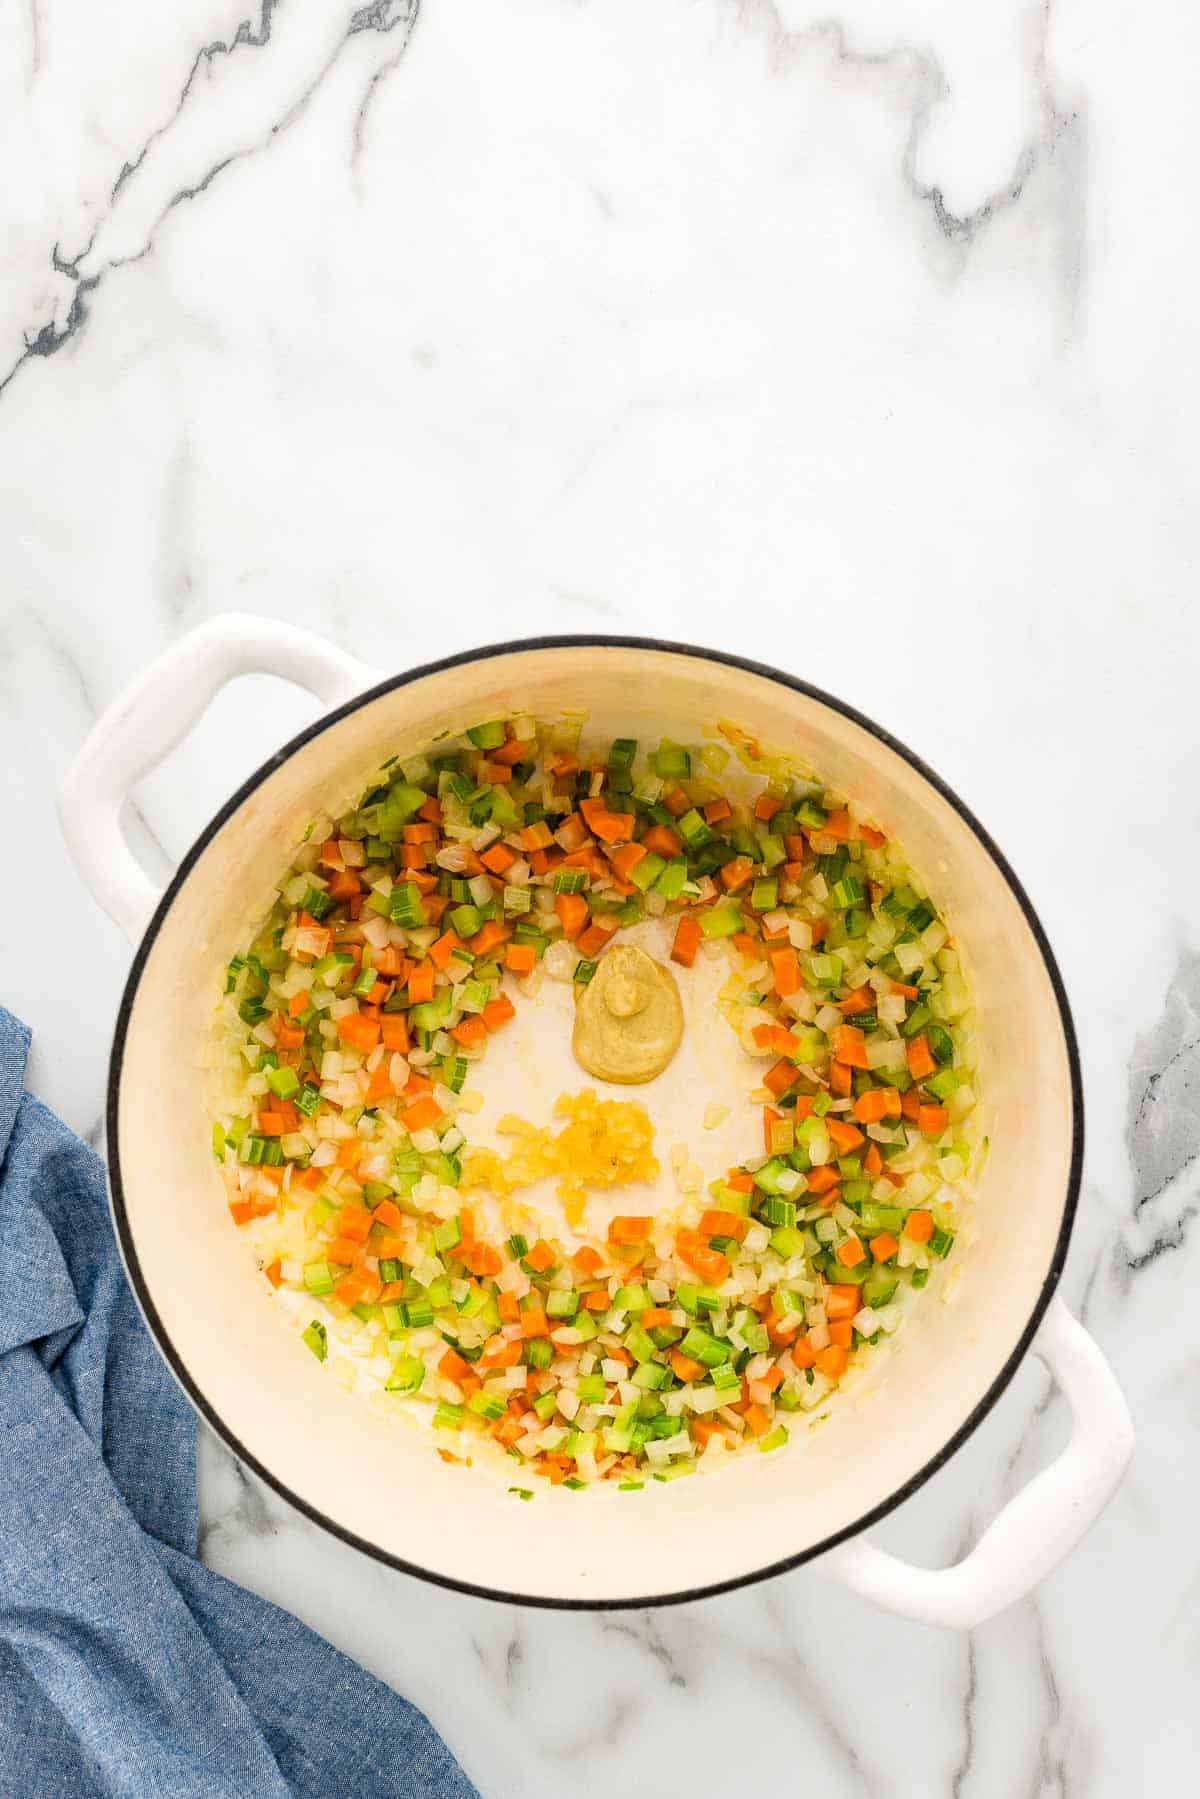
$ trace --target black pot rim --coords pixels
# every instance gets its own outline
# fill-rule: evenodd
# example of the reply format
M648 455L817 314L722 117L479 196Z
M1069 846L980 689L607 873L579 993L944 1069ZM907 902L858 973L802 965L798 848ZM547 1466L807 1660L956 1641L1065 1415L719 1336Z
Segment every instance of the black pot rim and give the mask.
M996 1404L1027 1352L1061 1278L1078 1202L1083 1158L1084 1112L1077 1039L1063 981L1045 931L1024 887L996 843L957 794L911 749L857 709L810 683L756 661L704 646L627 635L567 634L511 640L457 653L386 679L320 717L263 763L216 813L180 862L135 952L118 1011L111 1054L106 1109L110 1202L125 1268L146 1323L171 1372L193 1406L239 1460L300 1513L341 1541L398 1571L473 1597L551 1610L612 1611L687 1603L749 1586L797 1568L882 1520L929 1481L970 1437ZM394 1555L354 1533L296 1494L256 1458L219 1416L187 1370L150 1295L139 1262L125 1204L118 1129L118 1099L126 1041L135 1000L147 959L174 899L214 837L264 781L302 747L371 701L439 672L512 654L565 648L651 651L720 664L753 674L814 701L852 721L912 767L950 805L979 841L1013 894L1041 956L1058 1006L1071 1083L1072 1151L1060 1229L1038 1298L1008 1360L962 1424L920 1470L867 1512L815 1544L732 1578L659 1594L597 1599L531 1595L454 1578Z

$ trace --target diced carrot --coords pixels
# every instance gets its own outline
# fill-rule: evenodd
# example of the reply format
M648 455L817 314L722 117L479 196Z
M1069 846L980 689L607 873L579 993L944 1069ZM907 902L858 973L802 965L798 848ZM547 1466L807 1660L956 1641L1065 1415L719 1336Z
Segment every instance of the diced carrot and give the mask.
M273 1262L266 1267L264 1271L268 1280L273 1287L278 1288L282 1282L282 1263L277 1257Z
M423 1095L431 1093L433 1089L433 1084L430 1078L418 1070L411 1070L404 1089L404 1094L410 1101Z
M509 1340L502 1335L498 1334L487 1340L478 1366L486 1368L502 1368L516 1366L520 1361L523 1347L522 1339Z
M544 1239L539 1239L529 1249L524 1259L535 1272L542 1273L554 1266L557 1258L553 1249Z
M855 1267L865 1259L866 1252L860 1239L852 1235L845 1239L837 1248L835 1252L835 1258L843 1266L848 1268Z
M915 1081L922 1081L931 1075L936 1071L937 1063L930 1049L926 1034L922 1032L907 1041L906 1048L906 1060L909 1073Z
M770 952L770 961L773 973L773 984L776 991L782 996L787 996L799 990L803 984L798 957L794 949L789 947Z
M381 1016L380 1022L382 1039L386 1048L393 1053L406 1054L410 1046L410 1041L406 1018L400 1013L386 1013Z
M422 1097L400 1114L400 1122L410 1134L433 1126L442 1116L441 1110L432 1098Z
M289 1016L293 1018L300 1017L308 1010L310 1003L310 997L308 991L300 991L292 995L289 1001Z
M526 1338L545 1336L549 1334L549 1326L547 1316L543 1307L536 1304L523 1309L519 1315L523 1333Z
M398 1230L402 1228L404 1216L392 1200L385 1200L374 1208L373 1216L376 1223Z
M518 974L527 974L532 971L536 964L536 952L532 944L511 942L505 946L505 966L511 971Z
M758 1437L764 1436L770 1428L770 1418L766 1411L760 1406L756 1404L750 1404L746 1409L744 1416L747 1427L753 1436Z
M694 963L701 937L700 926L694 917L686 914L679 919L671 950L671 959L680 965L691 967Z
M745 885L754 873L754 865L745 856L736 856L729 862L723 865L720 871L720 879L727 891L732 892Z
M853 1085L852 1071L847 1064L834 1059L830 1064L829 1072L830 1090L836 1098L850 1097Z
M848 1351L838 1344L831 1344L815 1354L815 1362L818 1369L830 1379L837 1380L844 1373L848 1363Z
M439 970L445 970L454 951L462 946L462 939L452 930L447 930L429 946L427 953L430 959Z
M824 1164L811 1169L806 1176L807 1185L809 1190L818 1194L827 1193L839 1184L841 1178L833 1164Z
M303 1028L297 1025L285 1024L281 1018L274 1025L276 1041L276 1048L280 1050L291 1050L300 1048L304 1041L304 1033Z
M365 1243L371 1234L371 1214L364 1205L355 1205L346 1203L338 1215L338 1236L346 1236L356 1243Z
M539 876L543 876L551 872L563 863L564 858L560 850L555 848L535 850L529 853L529 862L532 873Z
M431 823L440 824L442 820L442 810L439 800L434 796L430 796L418 810L418 817Z
M691 1427L694 1438L703 1450L713 1437L721 1437L725 1434L720 1423L712 1418L696 1415L691 1419Z
M946 1106L923 1104L919 1106L917 1124L922 1134L933 1136L941 1135L949 1127L949 1113Z
M700 1220L699 1229L702 1235L732 1237L741 1243L749 1228L749 1219L741 1215L718 1209L709 1209L704 1212Z
M370 1075L364 1103L368 1106L377 1105L380 1100L390 1096L396 1091L390 1078L388 1062L385 1058Z
M814 1365L816 1357L816 1353L806 1338L801 1338L793 1344L791 1351L793 1360L798 1368L803 1370Z
M827 1318L831 1320L852 1319L861 1306L861 1289L855 1284L830 1284L825 1287L824 1296Z
M772 1127L775 1123L782 1122L783 1114L769 1106L763 1106L763 1124L764 1148L770 1153L772 1141Z
M646 1215L616 1215L611 1220L608 1229L608 1239L610 1243L621 1245L632 1245L645 1243L649 1237L654 1218Z
M553 843L554 839L547 823L542 819L524 827L520 833L521 842L524 848L530 851L547 848Z
M435 989L435 972L432 966L422 965L412 969L408 977L407 991L409 1003L423 1003L432 999Z
M499 993L485 1004L481 1015L488 1031L494 1031L513 1018L516 1010L510 998L504 993Z
M705 1372L705 1365L684 1354L675 1347L668 1352L668 1360L673 1371L680 1380L686 1382L695 1380Z
M487 953L502 943L508 940L512 933L510 928L496 920L488 920L470 940L470 947L474 955L479 956Z
M354 1136L340 1143L337 1153L336 1161L338 1166L351 1170L355 1169L365 1152L365 1143L360 1137Z
M531 758L536 748L535 739L521 740L511 738L504 744L488 753L494 762L511 766Z
M727 1171L725 1184L734 1191L748 1193L753 1191L753 1177L744 1170L734 1168Z
M514 780L512 766L493 759L481 759L478 765L478 776L480 781L493 785L510 784Z
M575 1466L574 1461L565 1456L544 1454L535 1460L534 1466L554 1484L560 1484L570 1476Z
M636 822L634 814L612 812L601 799L585 799L580 802L580 810L594 835L607 843L616 843L631 839Z
M870 1247L873 1258L878 1262L882 1263L887 1261L896 1254L899 1248L898 1240L891 1232L883 1231L870 1239Z
M881 848L887 841L885 834L872 827L860 822L858 826L858 835L870 848Z
M453 1027L450 1034L456 1041L465 1047L476 1047L486 1040L488 1028L482 1014L469 1014Z
M562 776L577 773L580 767L579 759L569 751L560 750L550 752L546 759L546 766L549 773L558 776Z
M882 1087L866 1090L857 1097L853 1109L854 1116L861 1123L866 1124L880 1121L886 1118L899 1117L901 1108L900 1096L895 1088Z
M796 1096L794 1103L796 1120L802 1120L811 1114L813 1109L813 1095L801 1093Z
M855 1126L844 1122L830 1114L825 1120L826 1131L834 1146L841 1155L849 1154L865 1141L864 1134Z
M763 1078L763 1085L778 1098L798 1079L796 1065L789 1060L781 1058L766 1073Z
M647 852L643 843L628 842L620 846L612 852L610 859L613 868L623 880L628 880L632 872L645 858Z
M603 916L595 917L586 930L576 939L577 947L584 956L593 957L603 950L618 928L615 919Z
M876 1002L874 993L868 985L863 984L837 1003L844 1016L849 1016L873 1009Z
M593 1312L603 1312L608 1310L610 1306L610 1301L607 1289L599 1288L587 1293L584 1297L582 1302L586 1310Z
M849 1067L861 1069L867 1069L869 1065L864 1033L855 1026L843 1024L834 1028L831 1037L834 1056Z
M333 1294L345 1304L374 1303L378 1296L381 1285L378 1277L365 1268L355 1268L343 1277L335 1285Z
M883 1159L878 1145L872 1142L869 1146L863 1159L864 1171L873 1176L878 1176L883 1170Z
M673 816L678 817L690 809L692 803L685 790L677 785L665 792L661 797L662 803Z
M406 844L401 846L400 853L400 867L406 871L423 870L427 865L427 854L425 846L417 844ZM329 890L332 892L332 882Z
M893 980L891 984L891 991L902 996L908 1000L912 1000L918 997L919 990L916 986L903 983Z
M669 1309L661 1307L647 1307L641 1315L641 1324L644 1329L649 1330L671 1325L672 1315Z
M743 957L748 959L757 958L761 951L761 941L746 931L740 931L734 934L732 941L735 947Z
M783 1024L756 1024L751 1034L760 1049L773 1049L783 1056L793 1056L801 1046L801 1040Z
M591 843L590 835L582 818L578 813L572 813L560 824L554 834L555 840L562 849L569 853L576 852Z
M482 853L480 859L484 866L488 871L497 875L503 875L516 859L515 852L502 842L497 842Z
M471 1373L470 1364L452 1347L448 1347L438 1362L438 1372L445 1378L456 1383Z
M901 1108L902 1116L913 1123L917 1123L922 1102L919 1090L915 1087L910 1087L902 1097Z
M564 937L569 940L577 938L585 927L589 914L587 902L581 893L556 893L554 903L555 911L562 925Z
M754 808L754 816L761 821L767 822L775 816L782 806L782 799L768 790L764 790L757 798Z
M278 1137L284 1135L287 1129L283 1116L279 1110L259 1110L256 1119L256 1128L259 1135L271 1137Z
M718 1285L728 1277L730 1264L728 1258L724 1253L705 1246L693 1251L689 1258L691 1265L695 1271L706 1284Z
M641 841L647 851L656 853L669 860L678 856L682 848L682 840L676 832L667 826L656 824L646 831Z
M325 1254L331 1264L348 1266L354 1262L359 1253L360 1245L353 1239L338 1234L327 1243Z
M853 828L849 813L844 807L830 813L821 829L822 834L829 835L844 841L851 837Z
M252 1201L238 1199L229 1201L229 1211L235 1225L243 1226L258 1214L256 1206Z
M935 1226L932 1213L923 1209L917 1209L909 1212L905 1221L903 1233L909 1240L918 1243L928 1242L932 1236Z

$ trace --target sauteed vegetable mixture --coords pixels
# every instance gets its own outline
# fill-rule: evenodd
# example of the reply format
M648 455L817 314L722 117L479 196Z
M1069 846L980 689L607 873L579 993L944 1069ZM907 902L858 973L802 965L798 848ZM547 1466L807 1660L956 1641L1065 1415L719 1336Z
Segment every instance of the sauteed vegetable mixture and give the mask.
M491 719L381 772L352 813L319 822L283 880L264 930L228 967L226 1007L240 1098L212 1129L235 1223L250 1228L271 1285L309 1296L303 1339L322 1363L335 1349L378 1377L391 1403L425 1409L444 1455L468 1460L486 1437L513 1456L514 1493L528 1497L527 1475L574 1487L605 1478L628 1488L679 1477L746 1445L770 1452L899 1326L908 1297L953 1250L957 1191L973 1160L973 1047L969 997L947 929L896 846L839 797L728 723L704 746L620 739L590 751L579 715L544 724L529 716ZM654 1215L621 1214L590 1241L583 1223L588 1189L654 1178L653 1123L639 1101L565 1093L553 1126L502 1120L515 1145L509 1158L467 1142L491 1046L546 978L590 983L613 945L645 919L657 919L686 1011L688 972L699 955L729 958L720 1004L747 1057L759 1058L762 1153L700 1185L687 1157L677 1158L678 1204ZM550 1173L580 1235L568 1242L509 1229L514 1190Z

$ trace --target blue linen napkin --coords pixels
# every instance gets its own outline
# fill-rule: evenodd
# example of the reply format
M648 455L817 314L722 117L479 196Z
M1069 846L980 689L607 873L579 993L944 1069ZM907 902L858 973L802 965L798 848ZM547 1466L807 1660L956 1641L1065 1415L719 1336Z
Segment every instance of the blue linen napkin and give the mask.
M0 1675L0 1793L28 1799L69 1799L100 1794L145 1799L273 1799L277 1796L471 1799L476 1792L424 1716L289 1615L206 1568L197 1558L196 1419L149 1339L124 1276L109 1219L102 1161L22 1087L30 1032L0 1007Z

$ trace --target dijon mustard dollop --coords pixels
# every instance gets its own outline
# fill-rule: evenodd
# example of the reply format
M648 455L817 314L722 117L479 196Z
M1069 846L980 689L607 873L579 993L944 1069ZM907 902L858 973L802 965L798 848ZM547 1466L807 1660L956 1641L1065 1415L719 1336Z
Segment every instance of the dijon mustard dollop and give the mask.
M680 1045L683 1027L683 1010L673 973L634 945L615 945L602 958L591 981L579 991L572 1049L580 1065L596 1078L618 1084L641 1084L654 1078L666 1068Z

